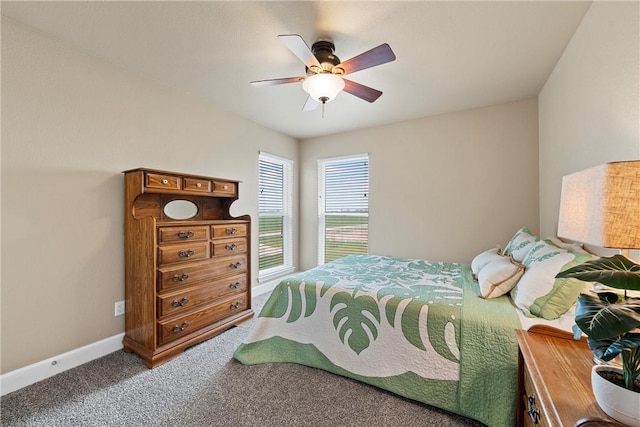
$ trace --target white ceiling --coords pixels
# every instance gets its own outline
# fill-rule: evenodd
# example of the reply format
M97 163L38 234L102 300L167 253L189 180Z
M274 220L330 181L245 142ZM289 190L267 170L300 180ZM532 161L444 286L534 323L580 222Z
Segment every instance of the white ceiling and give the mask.
M244 1L158 2L153 1L105 2L83 1L55 2L1 1L2 14L121 66L173 87L203 98L221 108L298 139L303 139L519 99L537 95L581 21L591 2L571 1L509 1L319 2ZM321 109L309 112L301 111L307 96L299 83L261 88L250 87L249 81L304 75L304 66L277 38L278 34L300 34L310 45L319 38L331 38L336 46L336 55L343 61L385 42L389 44L397 56L396 61L348 75L350 79L383 91L382 95L373 105L344 92L326 106L325 117L321 118Z

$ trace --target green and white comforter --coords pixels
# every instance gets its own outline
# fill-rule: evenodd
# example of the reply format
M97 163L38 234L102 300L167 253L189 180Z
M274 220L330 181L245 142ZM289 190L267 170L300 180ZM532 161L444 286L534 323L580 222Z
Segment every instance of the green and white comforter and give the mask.
M365 382L415 400L476 419L490 426L514 426L517 388L517 344L514 331L520 324L514 308L506 297L487 300L478 298L478 284L471 279L470 265L368 255L351 255L284 280L276 287L257 318L250 334L235 352L234 357L244 364L291 362L318 368Z

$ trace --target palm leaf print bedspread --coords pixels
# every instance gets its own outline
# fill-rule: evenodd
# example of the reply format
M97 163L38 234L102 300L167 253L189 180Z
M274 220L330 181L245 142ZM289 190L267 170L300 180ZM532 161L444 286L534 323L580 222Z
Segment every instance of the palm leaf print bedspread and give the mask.
M515 411L517 364L517 346L514 330L520 326L512 305L507 299L483 300L478 297L477 283L472 280L469 265L370 255L351 255L283 280L274 290L257 318L249 335L235 352L234 357L244 364L291 362L322 369L376 386L409 398L477 419L491 426L515 425Z

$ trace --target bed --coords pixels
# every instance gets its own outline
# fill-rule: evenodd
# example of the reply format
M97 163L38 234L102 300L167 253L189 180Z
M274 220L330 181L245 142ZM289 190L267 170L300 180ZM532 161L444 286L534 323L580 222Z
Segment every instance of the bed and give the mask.
M518 350L515 330L543 323L554 326L559 321L533 320L516 309L509 294L491 298L479 298L480 289L469 264L452 263L372 255L351 255L288 278L279 283L266 302L250 333L235 352L234 357L243 364L290 362L321 369L373 385L405 397L475 419L489 426L513 426L516 422L517 370Z

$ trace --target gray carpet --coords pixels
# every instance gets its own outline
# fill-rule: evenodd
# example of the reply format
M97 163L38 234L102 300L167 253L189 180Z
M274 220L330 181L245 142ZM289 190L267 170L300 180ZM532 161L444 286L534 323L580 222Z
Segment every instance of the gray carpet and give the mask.
M147 369L137 356L119 351L4 396L1 400L1 422L3 426L44 426L53 427L74 426L279 426L477 426L481 424L395 395L367 385L319 370L293 364L271 364L244 366L232 358L232 353L249 331L251 321L186 350L183 355L152 370ZM254 307L258 312L268 295L262 295L254 299Z

